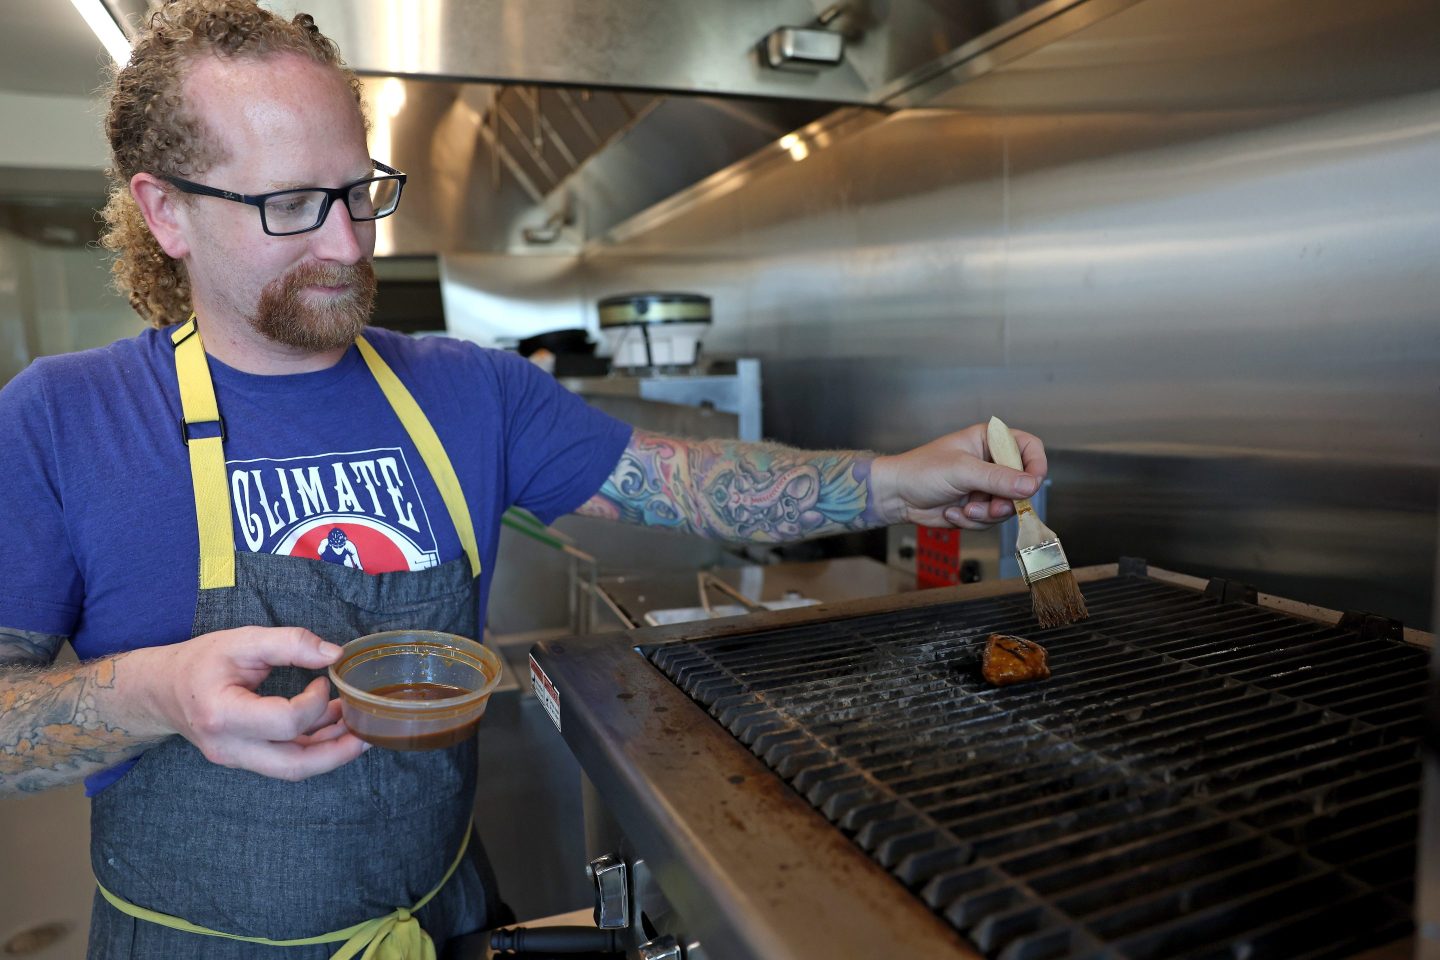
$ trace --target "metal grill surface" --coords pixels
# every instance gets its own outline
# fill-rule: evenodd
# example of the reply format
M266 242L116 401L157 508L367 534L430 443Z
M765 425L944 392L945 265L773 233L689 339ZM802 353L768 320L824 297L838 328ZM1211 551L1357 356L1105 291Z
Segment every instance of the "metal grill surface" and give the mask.
M1049 631L1035 628L1026 595L989 598L654 647L651 660L871 856L989 956L1004 958L1341 957L1410 935L1421 771L1419 740L1428 658L1426 651L1397 641L1369 639L1246 603L1220 603L1188 590L1137 576L1086 583L1089 620ZM980 677L978 655L991 632L1019 634L1046 646L1053 674L1049 681L993 689Z

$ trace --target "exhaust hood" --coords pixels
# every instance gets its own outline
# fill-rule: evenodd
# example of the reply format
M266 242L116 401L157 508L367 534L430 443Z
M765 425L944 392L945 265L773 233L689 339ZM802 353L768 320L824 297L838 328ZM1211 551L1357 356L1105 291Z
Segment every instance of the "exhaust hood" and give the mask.
M802 0L726 3L713 0L488 0L274 0L266 5L280 13L310 12L359 73L508 83L620 88L701 95L800 99L832 103L878 104L917 71L928 77L948 54L1008 23L1021 30L1088 0L981 0L960 4L945 0L859 0L826 4ZM804 40L803 49L820 51L798 59L811 61L804 70L774 69L768 50L778 33L782 47ZM838 35L844 43L827 45L822 34Z
M379 156L411 174L406 216L380 222L380 255L464 252L573 253L717 173L772 154L802 159L810 130L858 129L889 111L918 107L1001 113L1119 110L1242 110L1257 116L1270 107L1329 109L1348 98L1396 95L1440 86L1440 62L1433 54L1438 12L1433 0L1029 0L892 0L728 2L701 0L266 0L278 13L310 12L366 81ZM833 32L842 42L803 48L784 43ZM770 67L775 43L794 54L784 68Z
M472 0L269 0L266 5L283 16L308 11L366 82L378 156L411 174L405 217L380 222L379 255L461 252L568 253L634 215L846 105L875 109L889 90L907 88L906 76L931 77L936 59L1019 16L1074 6L1082 0L998 0L960 5L937 0L867 0L826 5L803 0L756 2L592 0Z

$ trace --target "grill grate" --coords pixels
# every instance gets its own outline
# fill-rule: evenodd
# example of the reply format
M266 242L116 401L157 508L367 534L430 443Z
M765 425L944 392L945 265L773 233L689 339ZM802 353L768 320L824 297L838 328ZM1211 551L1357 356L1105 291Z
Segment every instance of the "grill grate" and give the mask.
M1086 583L1087 622L1040 631L1030 618L1028 595L981 599L651 648L652 661L869 854L989 956L1015 960L1057 957L1343 957L1411 934L1420 782L1419 736L1429 657L1420 649L1391 640L1372 640L1244 603L1220 603L1184 589L1138 576ZM996 689L979 677L978 653L991 632L1021 634L1046 645L1053 673L1049 681Z

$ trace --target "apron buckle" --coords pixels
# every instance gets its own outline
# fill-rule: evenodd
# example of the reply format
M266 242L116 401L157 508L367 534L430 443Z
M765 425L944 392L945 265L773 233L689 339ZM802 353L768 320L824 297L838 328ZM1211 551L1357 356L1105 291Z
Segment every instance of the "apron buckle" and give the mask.
M207 420L187 421L182 418L180 424L182 441L187 448L191 439L213 439L213 437L192 437L191 428L197 426L214 423L218 423L219 427L218 437L223 443L226 438L226 428L224 418L218 415L214 420Z

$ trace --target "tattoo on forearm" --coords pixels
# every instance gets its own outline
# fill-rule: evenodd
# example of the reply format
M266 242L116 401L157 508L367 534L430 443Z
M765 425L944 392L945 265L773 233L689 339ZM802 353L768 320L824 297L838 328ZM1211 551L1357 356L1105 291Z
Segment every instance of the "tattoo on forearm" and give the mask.
M62 636L29 631L0 628L0 668L12 665L45 665L53 662L66 638Z
M147 744L104 719L98 702L103 693L115 687L115 663L114 658L60 668L8 667L0 670L0 793L37 791L75 781L137 754Z
M730 541L777 542L871 527L878 523L868 508L871 456L853 451L799 451L777 445L720 440L684 441L637 431L603 489L581 511L650 526L666 527Z

